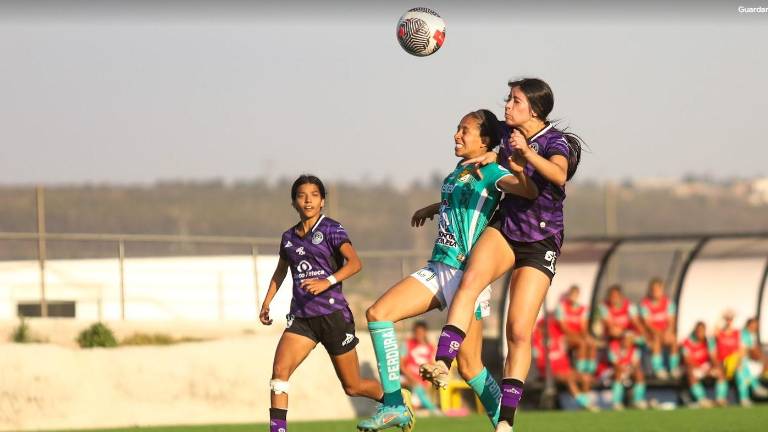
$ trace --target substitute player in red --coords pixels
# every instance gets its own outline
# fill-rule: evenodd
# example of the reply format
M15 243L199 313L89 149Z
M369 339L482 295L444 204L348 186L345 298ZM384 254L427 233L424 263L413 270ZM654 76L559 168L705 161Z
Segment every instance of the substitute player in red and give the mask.
M661 379L668 379L668 374L663 363L663 349L667 348L669 352L669 372L675 378L679 378L681 373L679 367L680 359L675 329L676 311L675 302L669 299L664 292L664 283L660 278L655 278L650 281L647 294L640 303L640 313L647 337L647 341L651 352L651 363L654 375Z
M419 400L422 408L427 410L433 414L440 414L439 410L434 404L427 393L430 384L419 376L419 369L420 365L428 361L435 355L436 349L435 345L429 341L427 333L428 329L426 321L418 320L413 324L411 336L405 343L403 347L403 355L401 358L401 372L404 383Z
M599 315L603 324L604 332L605 336L609 339L616 339L620 338L628 331L635 332L636 342L637 343L642 341L642 325L639 319L637 307L626 298L623 293L620 285L616 284L610 287L607 293L605 301L599 307Z
M597 370L596 353L596 343L594 339L590 334L588 330L588 308L579 302L580 290L577 285L573 285L563 297L556 308L555 315L558 325L564 336L568 350L575 350L576 365L576 369L579 373L591 376Z
M566 338L561 329L554 318L540 319L534 330L532 338L532 356L540 377L546 377L547 371L547 358L550 364L550 370L555 381L565 385L571 395L582 408L593 411L597 410L592 403L589 394L592 384L591 375L579 373L572 368L566 346ZM545 348L543 325L547 321L547 335L548 343Z
M624 397L625 383L630 382L633 384L632 395L632 403L635 408L642 409L647 409L645 376L642 369L641 362L641 352L635 344L635 336L632 332L628 331L619 338L612 339L608 345L608 358L614 370L614 382L612 388L614 410L624 410Z
M712 403L706 396L705 390L700 380L709 377L716 379L715 394L716 403L721 406L727 405L727 399L728 387L721 367L716 358L716 348L714 340L707 337L705 324L700 320L695 326L693 332L683 341L681 349L686 368L686 372L691 394L698 405L705 408L711 407Z

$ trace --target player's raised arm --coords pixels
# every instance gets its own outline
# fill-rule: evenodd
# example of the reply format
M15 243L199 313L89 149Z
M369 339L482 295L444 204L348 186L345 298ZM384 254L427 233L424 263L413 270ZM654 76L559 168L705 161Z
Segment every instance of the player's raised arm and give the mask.
M281 286L287 274L289 266L288 261L281 256L271 279L269 287L261 308L259 316L261 323L265 325L271 325L273 321L269 316L269 307L280 286Z

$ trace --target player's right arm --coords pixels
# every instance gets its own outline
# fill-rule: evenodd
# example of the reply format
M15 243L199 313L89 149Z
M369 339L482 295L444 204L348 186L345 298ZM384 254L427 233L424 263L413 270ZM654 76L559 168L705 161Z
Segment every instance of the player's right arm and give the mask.
M259 317L262 324L267 325L271 325L273 321L269 316L269 306L277 291L282 284L287 274L289 264L287 260L281 256L271 279L269 287L260 311Z
M413 215L411 221L411 227L421 227L426 223L426 219L432 220L434 216L438 214L440 207L440 202L437 202L416 211Z

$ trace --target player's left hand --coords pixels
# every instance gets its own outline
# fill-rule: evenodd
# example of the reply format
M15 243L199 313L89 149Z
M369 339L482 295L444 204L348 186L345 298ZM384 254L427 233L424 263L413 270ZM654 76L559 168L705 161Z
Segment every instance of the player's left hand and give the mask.
M317 295L328 289L330 286L330 282L326 279L308 279L301 282L301 288L310 293L314 295Z

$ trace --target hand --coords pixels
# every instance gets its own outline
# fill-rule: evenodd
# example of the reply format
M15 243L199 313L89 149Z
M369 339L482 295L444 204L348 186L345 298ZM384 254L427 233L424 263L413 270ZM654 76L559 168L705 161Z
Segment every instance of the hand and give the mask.
M491 151L487 152L481 156L475 158L469 159L463 162L462 161L462 165L474 165L478 168L481 166L485 166L489 164L497 162L498 156L496 152Z
M421 227L426 223L426 219L434 220L435 213L429 208L432 206L430 206L417 210L413 215L411 221L411 227Z
M508 157L508 162L511 172L518 174L523 174L527 165L527 161L523 155L515 151L513 155Z
M512 149L517 151L521 156L527 159L529 157L534 153L530 147L525 137L518 129L514 129L511 135L510 134L509 144Z
M330 282L326 279L308 279L301 282L301 288L310 293L314 295L318 295L330 287Z
M269 316L269 306L265 304L263 304L259 316L260 322L264 325L270 325L274 322L273 321Z

